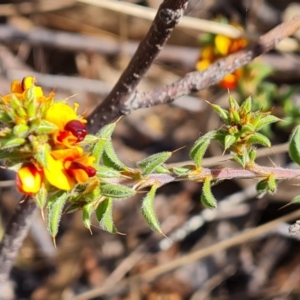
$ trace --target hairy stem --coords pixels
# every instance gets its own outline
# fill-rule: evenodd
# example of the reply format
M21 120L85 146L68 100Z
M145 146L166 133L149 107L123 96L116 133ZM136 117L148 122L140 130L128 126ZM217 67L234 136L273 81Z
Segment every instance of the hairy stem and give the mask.
M22 245L23 241L26 236L31 223L32 218L36 210L36 204L28 197L26 197L25 200L18 204L17 208L14 213L10 221L7 225L5 232L0 245L0 283L8 280L9 275L19 250Z

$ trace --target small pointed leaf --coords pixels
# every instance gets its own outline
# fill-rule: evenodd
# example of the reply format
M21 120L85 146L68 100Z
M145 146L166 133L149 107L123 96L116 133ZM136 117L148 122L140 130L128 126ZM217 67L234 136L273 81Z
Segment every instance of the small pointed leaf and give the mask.
M130 188L123 185L118 185L107 183L101 183L100 187L101 191L101 195L112 198L116 198L121 199L130 197L136 194L136 191Z
M63 191L60 191L52 195L48 201L47 208L48 214L47 218L48 230L53 238L57 235L57 234L63 208L66 202L68 197L68 193Z
M37 204L40 209L43 209L45 206L47 202L48 194L47 189L46 189L44 184L42 184L39 191L38 192L35 196L36 197L34 197Z
M273 115L268 115L266 116L261 118L257 123L255 127L256 130L259 130L265 126L272 123L280 121L281 120L277 117Z
M97 173L97 177L102 178L117 178L121 176L119 171L116 170L109 167L103 166L104 165L99 165L96 167Z
M251 112L252 106L252 97L250 96L248 97L247 97L243 103L242 103L240 107L240 111L246 113Z
M240 107L238 103L232 95L229 95L229 106L231 110L233 110L237 111Z
M1 150L8 149L21 146L21 145L25 144L26 140L23 138L2 138L4 139L0 139L0 146Z
M91 202L86 204L82 207L83 221L84 225L90 230L91 224L91 214L93 213L94 209L94 204L95 203Z
M152 172L159 166L172 156L172 152L162 152L160 153L159 153L152 155L141 161L137 162L137 166L142 170L142 175L145 176L149 175Z
M247 141L247 144L260 144L266 147L271 147L271 143L269 139L264 135L261 134L257 132L251 136L250 137Z
M48 164L47 157L49 157L50 153L50 149L51 151L49 144L42 144L38 146L37 152L34 157L41 165L42 166L48 168Z
M223 121L227 124L229 120L229 112L226 110L222 108L218 105L209 103L214 110L216 111Z
M157 186L153 185L150 190L146 195L142 201L142 206L141 210L144 217L147 222L151 228L153 230L157 232L162 233L162 231L160 227L160 225L156 217L156 215L154 209L154 200L157 188Z
M13 134L17 137L22 138L26 138L26 135L27 137L29 131L29 127L27 125L23 124L17 124L19 125L15 125L13 129Z
M98 141L94 146L92 150L92 157L93 155L96 159L96 165L98 165L102 156L106 142L111 140L111 136L116 126L116 123L112 123L105 126L97 133Z
M216 208L217 206L217 201L213 195L211 189L211 177L206 177L203 185L201 199L202 204L207 208Z
M190 171L191 171L191 167L187 166L185 167L173 167L173 171L176 175L181 177L182 176L187 176Z
M98 206L96 210L96 216L102 229L111 233L115 233L118 231L117 230L114 225L112 216L113 210L113 200L110 198L106 198L108 199L103 200Z
M102 157L103 164L108 167L110 167L118 171L125 171L129 169L118 157L115 151L111 141L107 141L105 144L104 151Z
M237 141L235 136L228 134L229 135L225 136L224 143L224 147L226 151L228 149Z
M35 131L38 135L45 134L49 134L54 132L59 129L58 128L56 125L46 120L40 120L39 125L35 130Z
M299 166L300 164L300 125L299 125L295 127L290 137L289 148L289 154L292 160L298 164Z
M201 167L203 157L207 149L210 144L211 140L215 138L216 132L217 131L210 131L204 135L195 142L189 154L190 158L192 159L198 169L199 168Z

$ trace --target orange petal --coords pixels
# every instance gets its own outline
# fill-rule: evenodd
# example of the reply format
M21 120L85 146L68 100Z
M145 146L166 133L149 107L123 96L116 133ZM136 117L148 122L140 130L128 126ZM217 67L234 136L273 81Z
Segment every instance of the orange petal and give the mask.
M82 156L83 152L83 149L80 147L74 147L72 148L63 149L55 150L51 151L51 154L54 159L59 160L63 160L61 161L68 160L74 160Z
M237 83L237 77L233 74L230 74L226 75L220 83L221 86L228 89L234 89L236 87Z
M10 87L12 93L17 93L21 94L23 91L23 89L21 83L17 80L13 80L15 81L12 81L11 85L11 89Z

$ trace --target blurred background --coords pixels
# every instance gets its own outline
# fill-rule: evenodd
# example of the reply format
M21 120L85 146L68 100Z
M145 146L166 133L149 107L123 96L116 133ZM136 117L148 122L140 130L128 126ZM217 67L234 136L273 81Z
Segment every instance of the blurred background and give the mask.
M204 208L200 202L201 184L187 182L173 183L161 188L156 197L155 206L163 231L169 239L152 232L140 213L142 195L114 203L114 219L117 229L125 235L103 232L95 220L91 234L83 225L80 212L63 216L55 249L40 214L36 215L28 236L19 254L8 285L0 294L1 299L55 300L59 299L166 300L196 299L229 300L266 299L287 300L300 299L300 243L296 236L289 236L289 223L280 222L281 217L299 209L297 204L281 208L300 193L297 181L280 182L276 195L262 195L257 199L255 180L233 180L214 186L213 192L219 202L219 208L211 211ZM146 35L155 11L163 0L129 0L125 1L101 0L18 0L14 1L0 1L0 94L7 94L12 80L34 75L39 85L49 92L54 89L58 100L70 97L70 101L78 102L82 113L86 116L105 98L132 57L139 42ZM300 103L299 82L300 78L299 33L283 42L274 50L232 75L230 86L219 85L181 98L170 104L136 111L121 119L113 136L113 141L119 156L129 166L135 166L135 162L159 151L172 151L185 146L172 157L170 163L182 164L189 159L189 150L199 135L222 125L218 117L204 100L226 107L229 88L233 96L239 101L252 94L256 109L271 110L284 121L268 127L266 131L274 146L271 150L259 150L259 164L295 168L288 156L286 143L292 129L300 120ZM176 81L187 73L199 69L253 41L300 10L300 2L272 0L227 0L190 0L184 25L176 28L167 44L138 87L138 91L148 91ZM0 231L1 235L20 198L15 189L14 174L1 169L0 196ZM237 166L222 156L223 150L214 142L209 149L204 165L212 167ZM230 40L231 45L241 45L223 50L216 43L216 36L222 36L223 23L241 31L242 38ZM211 33L211 26L197 23L199 19L215 21L221 30ZM214 49L206 62L205 49ZM271 221L276 222L271 227L264 226Z

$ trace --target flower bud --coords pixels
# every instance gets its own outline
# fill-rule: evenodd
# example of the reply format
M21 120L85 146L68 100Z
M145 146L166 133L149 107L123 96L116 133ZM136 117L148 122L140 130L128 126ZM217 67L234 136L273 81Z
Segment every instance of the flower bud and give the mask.
M29 195L36 194L39 190L41 186L42 176L42 172L37 169L33 164L26 164L21 167L18 172L16 178L17 187L20 192Z

